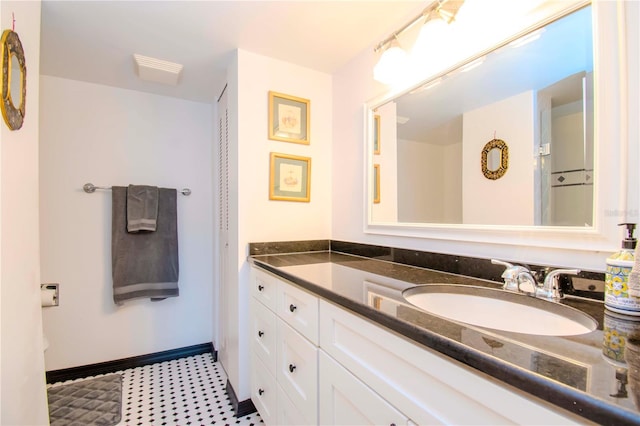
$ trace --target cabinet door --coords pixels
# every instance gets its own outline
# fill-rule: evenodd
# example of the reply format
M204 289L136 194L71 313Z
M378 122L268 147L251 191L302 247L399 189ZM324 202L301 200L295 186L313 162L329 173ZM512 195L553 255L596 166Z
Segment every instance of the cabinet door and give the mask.
M286 394L278 384L277 416L277 426L297 426L316 425L316 422L306 418Z
M278 330L277 343L277 363L276 380L297 408L302 412L309 423L317 423L317 399L318 371L317 348L279 318L277 326Z
M266 272L260 270L254 267L251 268L252 273L251 284L251 295L261 302L267 307L275 312L276 308L277 288L279 280L275 277Z
M319 380L319 424L324 425L392 425L400 426L408 424L408 418L401 413L335 361L323 351L319 351L319 369L321 373Z
M276 326L277 322L275 313L266 308L262 303L253 298L251 299L251 338L253 354L259 357L266 366L269 372L275 376L276 364Z
M270 425L274 425L278 424L276 420L277 406L277 387L275 377L272 376L259 358L254 355L252 358L251 379L251 399L265 424Z
M315 296L305 291L283 281L280 281L278 286L277 305L277 314L290 325L314 344L318 345L318 298Z

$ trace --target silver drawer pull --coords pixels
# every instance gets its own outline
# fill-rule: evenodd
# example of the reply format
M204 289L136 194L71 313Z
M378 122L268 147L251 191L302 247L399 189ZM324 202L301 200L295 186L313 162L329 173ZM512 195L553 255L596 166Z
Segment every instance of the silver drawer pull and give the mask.
M289 364L288 368L291 374L292 373L295 371L296 367L294 364Z
M290 304L289 308L290 312L294 313L293 312L298 308L295 306L296 305Z
M265 334L264 333L263 331L258 331L258 336L261 337Z

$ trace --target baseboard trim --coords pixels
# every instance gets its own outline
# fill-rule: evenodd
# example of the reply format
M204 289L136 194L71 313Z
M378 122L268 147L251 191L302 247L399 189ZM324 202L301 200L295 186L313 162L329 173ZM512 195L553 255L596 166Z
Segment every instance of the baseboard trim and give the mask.
M57 370L47 371L46 376L47 383L54 383L102 374L107 374L122 370L143 366L159 362L169 361L181 358L208 353L212 353L214 361L217 361L217 353L213 346L212 342L201 344L127 358L99 363Z
M236 417L241 417L256 412L257 410L251 399L248 399L244 401L239 401L235 392L229 380L227 380L226 387L226 391L233 408Z

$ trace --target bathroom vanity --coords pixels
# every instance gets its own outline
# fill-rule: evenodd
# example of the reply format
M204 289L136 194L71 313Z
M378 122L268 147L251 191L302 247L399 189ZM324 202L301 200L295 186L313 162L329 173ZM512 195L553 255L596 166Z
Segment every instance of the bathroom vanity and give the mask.
M640 414L633 395L639 386L628 382L624 360L614 339L632 331L636 324L605 314L602 302L567 298L562 301L589 314L598 321L598 330L568 337L545 336L499 331L447 320L413 307L402 297L402 291L417 284L450 283L500 288L501 283L332 251L301 253L251 256L251 398L266 424L553 424L640 424Z

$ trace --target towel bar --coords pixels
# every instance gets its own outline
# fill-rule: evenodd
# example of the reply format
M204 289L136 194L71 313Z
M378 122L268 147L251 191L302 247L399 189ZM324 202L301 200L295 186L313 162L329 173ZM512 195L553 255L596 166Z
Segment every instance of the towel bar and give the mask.
M82 186L85 193L94 193L96 189L107 190L111 190L111 187L99 186L97 186L91 183L87 183ZM177 190L181 193L186 196L190 196L192 191L188 188L183 188L182 190Z

